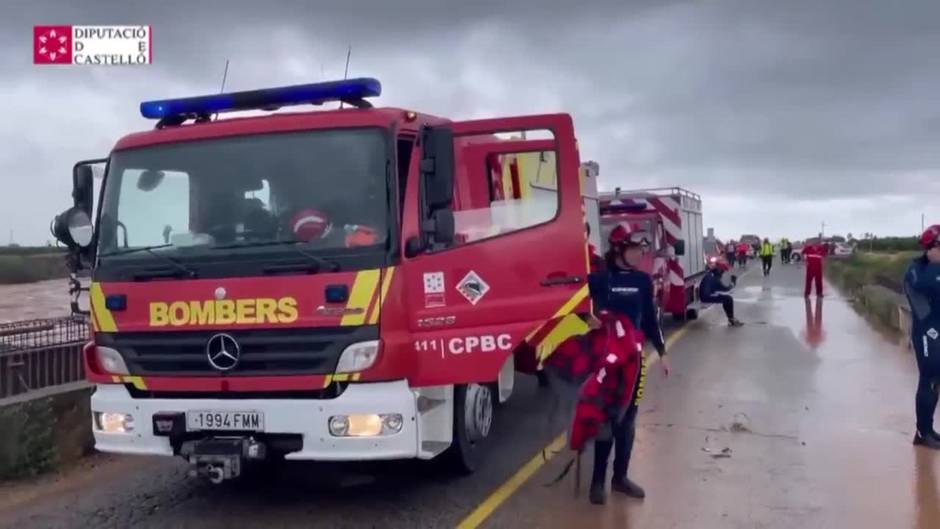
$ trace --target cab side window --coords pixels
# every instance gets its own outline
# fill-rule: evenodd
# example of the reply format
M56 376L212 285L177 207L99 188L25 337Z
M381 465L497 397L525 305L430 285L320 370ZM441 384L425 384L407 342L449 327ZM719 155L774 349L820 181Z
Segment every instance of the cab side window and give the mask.
M558 214L559 202L557 183L557 163L554 151L526 151L503 153L486 153L484 148L475 149L471 146L466 149L462 164L458 158L458 179L462 177L467 184L466 189L456 189L454 202L456 235L455 243L459 245L508 234L549 222Z

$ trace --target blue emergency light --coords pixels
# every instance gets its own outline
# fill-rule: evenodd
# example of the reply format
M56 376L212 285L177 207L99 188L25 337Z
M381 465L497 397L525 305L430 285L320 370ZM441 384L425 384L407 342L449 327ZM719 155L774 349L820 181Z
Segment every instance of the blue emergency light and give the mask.
M309 104L317 105L333 101L344 102L357 107L371 107L364 99L368 97L378 97L381 93L381 83L375 78L358 78L346 80L308 84L174 99L147 101L140 103L141 115L146 118L163 120L181 117L198 117L225 112L264 109L275 109L286 106Z

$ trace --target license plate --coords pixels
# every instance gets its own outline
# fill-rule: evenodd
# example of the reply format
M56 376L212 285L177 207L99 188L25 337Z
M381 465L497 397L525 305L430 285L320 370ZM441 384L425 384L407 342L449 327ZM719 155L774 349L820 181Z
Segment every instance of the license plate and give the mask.
M259 431L264 431L264 418L263 413L256 411L227 411L205 410L186 412L187 431L216 430Z

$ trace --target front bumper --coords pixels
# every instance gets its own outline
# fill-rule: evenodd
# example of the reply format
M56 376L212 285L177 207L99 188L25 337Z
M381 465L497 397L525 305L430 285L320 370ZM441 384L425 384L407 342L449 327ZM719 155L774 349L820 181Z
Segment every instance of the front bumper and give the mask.
M404 380L390 382L350 384L338 398L330 399L134 399L123 385L99 385L91 400L91 411L130 414L134 416L135 430L127 433L108 433L94 428L95 448L103 452L173 456L174 450L168 437L154 435L151 417L158 412L185 412L195 410L211 410L226 411L257 410L264 414L265 434L300 434L303 442L301 450L287 454L284 458L294 460L345 461L364 460L405 459L417 457L420 440L417 413L416 397ZM328 420L333 415L396 413L403 415L402 431L392 435L360 438L334 437L328 431Z

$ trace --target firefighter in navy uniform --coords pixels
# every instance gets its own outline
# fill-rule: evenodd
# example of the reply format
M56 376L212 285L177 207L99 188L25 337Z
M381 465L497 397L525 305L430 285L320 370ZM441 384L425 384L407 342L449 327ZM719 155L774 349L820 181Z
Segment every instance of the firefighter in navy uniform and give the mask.
M636 329L643 333L644 338L651 341L659 355L664 373L668 377L670 367L655 307L653 282L650 275L636 268L647 250L652 239L649 233L637 230L622 222L612 230L609 236L609 247L606 257L605 270L590 274L590 283L592 300L596 311L607 311L617 316L626 316ZM639 401L642 396L645 368L638 371L638 383L633 385L633 396L621 420L614 423L612 440L596 440L590 499L592 503L603 504L606 499L605 485L608 459L612 448L615 452L611 489L635 498L645 498L645 491L627 477L628 468L635 435L635 423Z
M912 325L911 338L919 372L919 379L916 394L916 432L912 443L940 450L940 435L934 430L933 421L940 390L940 225L932 225L922 234L920 242L924 250L924 254L912 262L904 278L904 289L910 305Z

